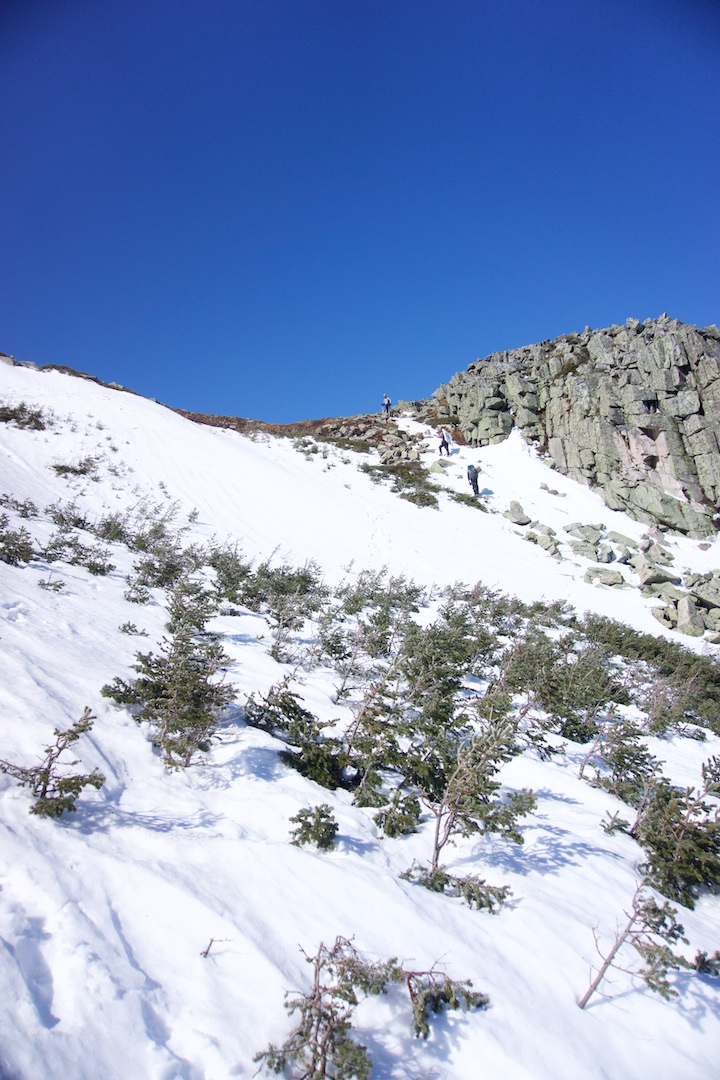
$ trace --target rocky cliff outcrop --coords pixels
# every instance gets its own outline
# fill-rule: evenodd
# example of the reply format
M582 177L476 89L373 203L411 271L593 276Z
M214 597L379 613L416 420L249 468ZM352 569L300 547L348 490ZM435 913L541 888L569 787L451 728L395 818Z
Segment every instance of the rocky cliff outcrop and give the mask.
M626 512L635 518L700 537L714 532L720 522L720 330L715 326L699 329L665 316L644 322L629 318L625 325L561 336L555 340L490 355L457 374L434 393L436 417L457 424L465 439L476 446L501 441L516 427L545 452L560 472L598 488L609 506Z

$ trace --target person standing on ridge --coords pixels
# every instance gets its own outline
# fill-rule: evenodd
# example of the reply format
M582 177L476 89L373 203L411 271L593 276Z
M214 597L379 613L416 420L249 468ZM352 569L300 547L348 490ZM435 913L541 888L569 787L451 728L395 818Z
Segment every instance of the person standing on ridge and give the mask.
M467 477L475 496L479 496L478 475L478 470L474 464L469 464L467 470Z
M390 411L392 404L391 400L385 392L383 398L382 408L386 416L389 417Z
M450 445L448 436L446 431L443 429L441 433L439 451L440 456L442 456L444 450L447 456L450 457Z

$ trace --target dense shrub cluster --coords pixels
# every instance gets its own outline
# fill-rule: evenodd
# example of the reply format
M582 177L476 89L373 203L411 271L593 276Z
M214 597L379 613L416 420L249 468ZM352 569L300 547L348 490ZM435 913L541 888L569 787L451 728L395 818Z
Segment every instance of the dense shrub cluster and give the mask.
M66 477L87 476L93 479L98 479L98 461L95 457L87 456L76 463L57 463L52 466L53 469L58 476Z
M359 466L360 470L368 475L375 482L390 481L391 490L402 498L419 506L436 508L440 505L436 494L441 490L430 478L428 472L419 462L405 460L384 465L371 464L364 462Z
M489 908L502 901L502 889L470 876L462 881L441 864L442 853L459 837L495 832L521 844L520 820L535 807L532 792L505 790L500 775L505 762L528 747L544 755L560 750L556 736L585 747L579 773L623 802L632 813L614 812L605 827L624 828L644 847L647 879L671 899L691 905L702 888L718 888L720 861L715 815L716 765L707 762L708 779L701 793L674 788L647 747L647 735L676 732L701 738L703 727L720 731L720 664L597 615L579 619L564 604L527 604L481 585L447 588L433 619L420 626L415 617L431 598L414 582L379 571L360 573L331 592L314 562L301 567L265 560L254 567L236 546L184 544L177 506L143 501L123 515L115 512L92 522L73 500L46 508L58 530L40 551L25 526L12 529L7 514L0 515L0 558L18 567L35 558L81 565L96 575L114 570L108 548L82 539L90 535L107 544L122 544L138 555L128 581L127 599L146 603L156 589L167 594L168 632L156 652L137 653L134 680L117 679L103 691L148 723L151 737L169 766L186 765L211 745L219 717L234 694L222 679L229 660L205 624L222 603L262 614L271 629L270 652L278 662L329 666L336 674L336 697L350 714L350 722L321 723L305 706L288 673L263 697L248 699L244 717L282 741L281 759L326 789L347 788L359 805L371 808L378 826L388 838L414 831L429 822L432 837L426 867L413 868L409 879ZM37 508L5 495L3 504L29 521L37 516ZM631 721L622 710L631 703L643 711ZM63 582L44 582L59 591Z
M315 616L319 646L305 660L330 666L338 673L337 696L351 710L350 722L323 724L307 709L287 676L261 700L249 699L245 718L285 742L282 759L327 789L343 787L353 792L356 804L372 808L377 826L390 838L412 832L429 822L431 839L427 865L409 869L408 879L492 911L508 892L472 875L461 879L441 864L442 853L459 837L495 832L521 844L520 822L536 805L532 791L505 791L499 773L512 756L529 747L543 755L560 752L558 737L585 747L579 773L636 812L635 825L616 812L605 828L624 828L644 847L646 880L670 898L691 906L701 888L717 889L720 883L719 838L716 816L716 764L706 764L706 785L700 794L673 787L646 743L649 735L674 731L697 738L702 722L713 728L720 699L717 664L708 657L686 659L682 648L632 632L608 619L579 619L563 605L526 605L481 586L454 586L438 606L436 618L421 628L413 617L428 598L410 582L382 574L360 574L354 583L341 586ZM700 696L689 694L684 680L689 670ZM645 710L629 718L627 706Z
M5 403L0 403L0 423L9 423L21 428L27 428L33 430L43 430L52 424L50 417L41 409L29 406L24 402L19 402L16 406Z

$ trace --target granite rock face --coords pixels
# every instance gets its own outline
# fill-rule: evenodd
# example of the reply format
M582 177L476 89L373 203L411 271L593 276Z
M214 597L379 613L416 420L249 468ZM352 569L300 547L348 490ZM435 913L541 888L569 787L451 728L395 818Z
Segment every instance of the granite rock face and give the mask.
M437 390L433 396L437 415L455 422L469 444L484 445L504 440L515 426L546 453L558 471L597 488L611 508L622 510L639 520L697 536L714 534L720 521L716 516L720 502L720 332L716 326L699 329L665 316L644 322L629 318L624 326L565 335L557 339L481 358Z

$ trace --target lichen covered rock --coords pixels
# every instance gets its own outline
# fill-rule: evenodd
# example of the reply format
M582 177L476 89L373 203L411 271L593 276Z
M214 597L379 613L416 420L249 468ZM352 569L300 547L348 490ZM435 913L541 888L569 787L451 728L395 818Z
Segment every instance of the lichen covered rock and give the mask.
M558 471L598 488L608 505L641 520L700 537L714 533L720 490L720 332L714 325L701 330L665 316L644 322L629 318L625 325L574 334L481 358L436 391L434 399L456 422L466 441L477 446L500 441L515 427L544 450Z

